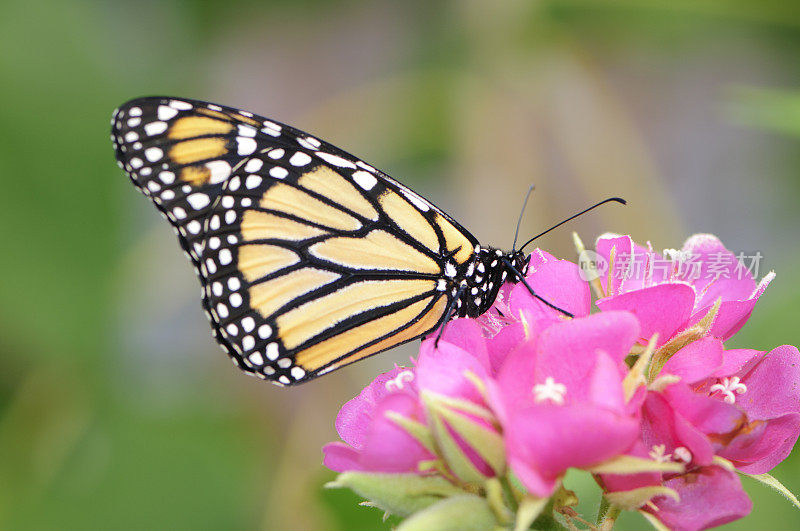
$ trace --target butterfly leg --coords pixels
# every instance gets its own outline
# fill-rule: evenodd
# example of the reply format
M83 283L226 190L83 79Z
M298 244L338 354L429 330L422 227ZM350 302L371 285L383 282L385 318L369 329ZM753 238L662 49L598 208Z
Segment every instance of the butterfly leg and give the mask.
M553 309L560 312L566 316L572 318L573 314L556 306L537 294L527 282L522 273L516 269L510 261L503 257L501 259L508 269L514 273L522 284L525 286L531 295L541 301L548 306Z
M449 303L444 315L444 319L439 329L435 342L435 348L438 348L438 343L442 336L444 332L445 328L447 324L450 320L452 316L453 312L458 300L460 300L462 293L467 289L467 285L461 285L456 293Z

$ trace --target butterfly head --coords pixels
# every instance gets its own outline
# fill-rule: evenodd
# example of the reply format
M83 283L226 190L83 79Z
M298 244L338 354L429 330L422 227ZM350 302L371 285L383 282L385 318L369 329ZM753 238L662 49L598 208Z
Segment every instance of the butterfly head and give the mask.
M464 288L457 304L459 316L476 317L484 313L492 306L503 283L507 281L518 282L517 272L524 275L527 268L529 258L521 251L504 252L496 248L476 246L474 258L464 272L463 277L460 281Z

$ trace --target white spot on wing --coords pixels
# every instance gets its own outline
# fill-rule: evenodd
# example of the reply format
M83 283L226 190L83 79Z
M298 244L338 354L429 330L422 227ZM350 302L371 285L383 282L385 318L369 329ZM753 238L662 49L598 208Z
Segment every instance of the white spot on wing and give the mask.
M428 203L423 199L415 193L408 190L402 190L405 197L410 201L418 208L423 211L428 211L430 208Z
M192 109L192 105L187 102L176 100L172 100L169 104L172 108L180 110L188 110Z
M187 196L187 200L192 207L196 210L200 210L208 205L210 201L209 196L203 193L195 193Z
M155 162L161 159L163 155L163 151L157 147L148 147L144 153L146 158L151 162Z
M246 137L255 137L256 133L256 129L249 125L241 124L238 127L239 135Z
M310 156L303 152L296 152L289 160L290 164L294 166L304 166L308 164L312 160Z
M335 166L344 168L355 169L355 165L349 161L343 158L336 155L319 151L315 154L325 161Z
M251 173L257 172L263 165L263 161L257 158L253 158L246 163L244 167L244 171Z
M175 116L179 112L177 110L168 106L162 105L157 108L157 116L159 120L165 121L169 120Z
M205 166L211 171L210 184L217 184L226 180L231 175L231 167L228 162L221 160L206 162Z
M149 136L151 136L163 133L168 127L167 123L163 121L154 121L156 122L151 122L145 125L144 128L145 133Z
M242 156L250 155L254 152L257 146L256 141L252 138L240 136L237 139L238 150L237 153Z
M276 167L271 168L269 172L269 175L277 179L281 179L285 178L288 174L288 172L285 168L276 166Z
M363 189L368 191L372 189L377 183L377 179L372 175L364 171L355 171L352 176L355 182Z

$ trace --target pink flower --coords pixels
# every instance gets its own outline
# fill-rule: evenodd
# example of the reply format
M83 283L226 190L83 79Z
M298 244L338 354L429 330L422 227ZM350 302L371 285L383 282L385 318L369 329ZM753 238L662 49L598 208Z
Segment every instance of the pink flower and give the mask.
M679 351L665 366L662 371L692 373L693 391L699 395L707 396L736 408L741 418L734 431L720 431L708 433L717 446L717 454L733 462L739 470L752 474L766 473L788 456L800 434L800 352L793 346L783 345L767 353L745 349L725 351L718 366L709 371L708 366L698 367L695 360L715 357L722 352L722 345L716 339L695 342ZM685 368L690 364L694 366L693 371Z
M420 462L433 459L433 455L406 431L387 417L386 413L392 411L414 420L424 420L424 412L419 401L415 371L409 368L399 367L379 376L357 396L344 405L337 416L336 430L344 442L331 442L323 448L325 466L335 471L418 472Z
M637 440L639 419L629 412L623 395L621 364L639 335L637 320L628 312L609 312L602 314L553 324L536 337L529 337L511 354L498 375L496 385L491 386L495 409L503 425L509 464L521 481L534 495L546 497L552 494L566 470L571 467L588 467L624 453Z
M661 462L676 461L688 467L686 472L679 474L646 473L629 475L603 475L598 480L606 492L628 491L648 486L662 486L675 490L678 500L665 495L656 496L640 508L665 523L670 529L691 531L714 527L743 517L750 513L752 503L743 490L736 474L713 464L714 445L708 437L708 433L728 433L736 428L740 415L736 408L721 401L693 393L686 385L676 384L668 387L663 393L649 392L643 405L641 440L629 451L630 455L652 459Z
M795 347L781 346L768 353L750 350L724 350L720 339L708 337L692 343L675 353L658 375L672 374L680 377L681 381L669 385L660 392L649 391L643 404L641 441L630 453L639 457L647 456L658 461L678 461L688 467L684 474L668 474L604 475L600 482L608 492L626 491L648 485L661 485L674 489L680 497L680 502L665 496L653 498L653 505L644 508L673 529L703 529L725 523L747 515L752 506L735 474L714 464L715 456L723 457L743 472L754 474L766 473L789 454L800 433L800 353Z
M602 272L600 277L606 296L596 302L600 310L629 310L638 316L642 330L642 339L647 340L655 333L659 333L659 345L663 344L679 332L700 320L711 308L717 299L721 299L721 306L710 332L713 336L727 340L742 327L749 317L757 301L775 275L771 272L757 285L749 269L713 235L697 234L687 239L681 251L671 251L671 260L649 249L635 244L629 236L603 236L597 242L597 253L609 262L610 271Z
M651 513L673 531L697 531L719 526L747 516L752 508L752 503L742 488L737 474L718 466L706 466L664 481L664 485L675 490L680 497L680 501L664 496L654 498L653 506L646 506L644 510Z

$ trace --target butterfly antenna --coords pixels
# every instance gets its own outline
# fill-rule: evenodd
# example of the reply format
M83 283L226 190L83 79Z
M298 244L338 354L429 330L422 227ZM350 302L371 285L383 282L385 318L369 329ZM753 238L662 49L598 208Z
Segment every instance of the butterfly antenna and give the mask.
M516 249L516 245L518 237L520 227L527 204L527 203L532 192L535 188L535 185L531 184L526 194L520 214L517 222L514 236L514 240L512 246L512 253Z
M595 204L573 215L535 236L522 245L519 250L523 250L528 245L540 237L548 233L566 223L608 202L616 202L624 205L628 204L624 199L617 197L611 197Z

